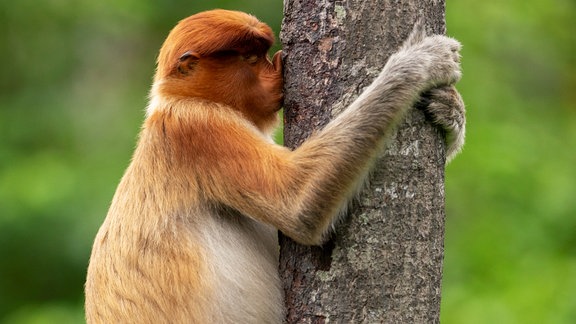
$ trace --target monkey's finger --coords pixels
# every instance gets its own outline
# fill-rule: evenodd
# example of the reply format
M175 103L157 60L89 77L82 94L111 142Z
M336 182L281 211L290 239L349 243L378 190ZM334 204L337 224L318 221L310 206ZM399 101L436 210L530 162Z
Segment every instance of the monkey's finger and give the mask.
M413 46L421 42L425 39L427 35L424 20L422 19L418 19L415 23L413 27L412 31L408 37L404 42L402 48L405 49L409 47Z

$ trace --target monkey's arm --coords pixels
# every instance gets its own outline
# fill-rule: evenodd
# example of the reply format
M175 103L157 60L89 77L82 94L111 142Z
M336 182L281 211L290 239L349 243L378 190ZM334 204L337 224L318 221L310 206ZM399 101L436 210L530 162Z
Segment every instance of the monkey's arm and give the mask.
M194 124L198 131L194 142L199 143L196 157L197 177L200 191L204 193L209 201L229 207L247 216L272 225L300 243L309 244L319 244L339 213L356 193L392 128L418 97L419 87L398 85L394 78L387 78L380 84L363 95L345 112L339 116L322 131L314 135L294 151L269 143L255 130L238 118L232 117L228 118L223 114L214 114L200 131L197 120ZM205 134L210 138L201 138Z
M269 142L254 128L230 109L222 107L216 112L214 107L196 107L194 120L187 122L194 125L194 134L186 134L186 137L193 137L188 146L192 155L188 173L193 174L199 191L209 204L231 208L246 216L271 225L298 241L307 244L318 244L331 221L332 215L337 212L342 196L339 192L340 188L333 187L321 180L336 176L329 176L332 158L322 152L313 153L308 150L304 153L300 149L294 152L286 148ZM325 147L330 147L331 143L325 143ZM208 109L201 113L199 109ZM202 117L210 114L209 118Z
M201 136L208 133L211 138L202 139L196 138L199 143L210 143L202 148L205 161L199 169L204 173L199 175L201 190L218 203L231 207L245 215L272 225L299 242L309 244L319 244L337 215L355 193L394 126L414 103L422 92L438 84L452 84L460 77L456 57L459 44L441 37L440 41L447 42L446 53L442 53L441 58L433 57L428 63L425 55L421 61L412 58L423 53L401 53L392 57L380 75L356 101L321 131L313 136L294 151L269 143L242 119L218 114L206 119L205 129L195 132ZM441 63L430 68L429 63ZM429 40L431 45L440 40ZM431 70L432 75L422 74Z
M380 75L352 104L321 131L314 135L294 151L270 143L245 119L232 110L225 107L197 107L181 110L196 116L184 124L194 125L186 136L189 145L180 143L178 147L190 147L192 166L200 190L207 200L236 210L245 215L272 225L299 242L309 244L319 244L337 215L355 193L395 125L423 92L441 86L454 84L460 77L459 62L459 42L443 36L427 37L422 30L413 34L399 52L391 56Z

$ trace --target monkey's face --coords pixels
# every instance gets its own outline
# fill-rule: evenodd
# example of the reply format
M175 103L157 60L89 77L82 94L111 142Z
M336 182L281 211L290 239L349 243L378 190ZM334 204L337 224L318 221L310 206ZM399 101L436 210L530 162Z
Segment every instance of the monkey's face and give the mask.
M265 52L248 52L244 53L232 51L219 52L198 60L189 75L183 77L186 82L186 86L190 96L200 97L212 101L225 104L239 111L256 125L263 130L268 128L277 121L276 115L282 104L283 94L283 82L281 52L277 52L271 60Z

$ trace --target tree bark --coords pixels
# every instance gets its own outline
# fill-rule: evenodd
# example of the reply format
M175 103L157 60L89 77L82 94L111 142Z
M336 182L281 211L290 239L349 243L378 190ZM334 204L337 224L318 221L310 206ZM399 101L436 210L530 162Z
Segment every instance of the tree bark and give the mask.
M299 245L284 236L280 237L281 250L280 269L284 284L288 323L439 323L444 231L444 176L445 150L440 132L428 122L420 111L413 109L402 124L377 163L368 188L361 193L345 221L338 226L332 239L322 247L310 247ZM409 34L415 21L423 17L429 32L445 33L444 0L395 0L359 1L285 0L281 37L285 58L285 144L292 148L297 147L316 129L320 128L341 111L375 78L389 57Z

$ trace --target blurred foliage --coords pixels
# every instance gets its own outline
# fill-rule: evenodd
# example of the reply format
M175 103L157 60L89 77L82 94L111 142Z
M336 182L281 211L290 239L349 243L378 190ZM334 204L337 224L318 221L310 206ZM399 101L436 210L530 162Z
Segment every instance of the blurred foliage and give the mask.
M0 246L0 323L83 323L82 296L84 277L93 238L102 220L117 184L129 160L142 119L157 51L170 28L180 19L198 11L217 7L249 11L279 30L282 12L282 1L205 1L198 4L187 1L113 0L94 1L38 0L0 1ZM462 41L464 80L458 85L467 103L469 124L465 151L447 168L447 229L442 311L442 323L568 323L576 317L576 120L576 3L572 0L539 0L481 1L447 1L448 33Z
M443 288L442 323L572 323L576 318L576 36L576 3L572 0L514 0L510 1L449 1L447 7L448 33L464 42L463 63L464 78L459 86L467 103L468 127L467 144L463 154L448 166L446 183L447 215L446 249Z

